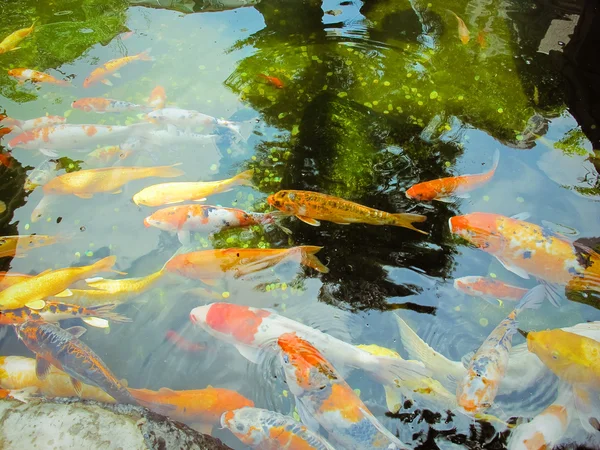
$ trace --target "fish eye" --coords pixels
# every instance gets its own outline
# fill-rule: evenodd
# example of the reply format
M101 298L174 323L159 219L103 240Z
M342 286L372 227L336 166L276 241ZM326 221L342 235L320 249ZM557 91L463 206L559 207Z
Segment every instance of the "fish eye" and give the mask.
M551 356L553 360L558 360L559 358L559 353L557 351L553 351L555 352L552 352Z
M235 426L236 430L240 432L246 431L245 430L245 425L239 422L237 422Z
M287 354L284 354L283 357L283 362L287 364L289 363L289 358Z

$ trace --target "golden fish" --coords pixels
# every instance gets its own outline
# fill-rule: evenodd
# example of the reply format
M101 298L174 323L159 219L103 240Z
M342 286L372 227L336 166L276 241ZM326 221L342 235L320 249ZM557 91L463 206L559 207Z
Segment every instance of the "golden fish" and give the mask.
M34 31L34 23L28 28L19 29L8 36L0 43L0 54L19 49L18 48L17 45Z
M470 33L465 23L457 14L450 10L447 10L453 15L454 15L458 23L458 36L462 43L466 45L470 40Z
M31 249L54 244L58 242L60 238L55 236L41 235L23 235L21 236L6 236L0 237L0 257L16 256L21 257L26 255L17 255L17 251L22 252L27 251Z

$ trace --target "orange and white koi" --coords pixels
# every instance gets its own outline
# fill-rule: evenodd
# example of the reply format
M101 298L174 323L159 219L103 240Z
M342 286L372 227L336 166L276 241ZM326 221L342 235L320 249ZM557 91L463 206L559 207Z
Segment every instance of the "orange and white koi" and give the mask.
M29 320L38 321L57 322L61 320L76 318L80 318L89 325L100 328L107 328L109 320L116 322L131 322L131 319L123 316L112 311L116 305L110 304L87 307L57 302L45 301L45 307L35 310L25 307L14 309L7 309L0 311L0 325L19 325Z
M91 97L87 98L82 98L72 102L71 107L87 112L106 113L118 113L130 111L139 111L143 112L148 111L148 107L130 102L105 98L99 97Z
M165 335L165 339L173 344L178 348L186 352L191 353L195 353L200 352L206 350L206 346L191 341L185 338L175 331L173 330L168 330Z
M554 234L537 225L517 219L491 213L477 213L452 217L449 221L451 232L462 237L482 250L494 256L508 270L523 278L527 278L531 275L548 283L562 285L575 290L591 290L600 291L600 255L580 245L581 252L570 242L560 236Z
M33 32L35 23L31 25L31 27L20 29L12 33L8 36L4 38L0 44L0 54L19 49L21 47L17 47L22 40L23 40Z
M86 266L66 268L54 270L49 270L7 288L0 292L0 310L13 309L27 306L33 309L39 309L44 307L45 303L42 299L60 294L64 296L69 296L68 287L77 281L82 280L95 274L101 272L115 271L112 268L116 261L116 256L110 256L100 260L93 264Z
M99 82L109 85L113 85L112 84L107 77L113 74L122 67L135 61L154 61L154 58L149 55L150 50L148 49L143 52L134 55L111 60L99 67L93 70L89 76L84 80L83 87L87 88Z
M171 258L165 265L166 271L188 278L200 280L209 285L214 284L214 280L222 279L226 274L231 273L236 278L266 269L284 261L296 261L321 273L328 273L329 269L321 263L315 255L323 247L313 246L298 246L284 249L234 248L214 249L178 254Z
M266 202L287 214L294 215L303 222L313 226L320 226L319 219L345 225L355 223L364 223L372 225L385 225L405 227L426 235L427 233L414 227L412 223L425 221L426 217L418 214L400 213L392 214L365 206L337 197L310 191L282 190L268 197Z
M167 100L165 89L161 86L156 86L152 91L149 97L147 102L147 106L155 110L164 108Z
M114 161L121 161L130 156L134 152L131 150L118 145L114 146L109 146L101 147L89 153L85 159L85 164L93 167L100 166L104 167Z
M333 450L332 446L323 438L292 418L273 411L250 407L245 407L240 409L227 411L221 416L221 426L228 429L244 444L254 449L267 450Z
M53 366L65 372L70 376L75 392L80 396L83 388L82 383L98 387L114 398L117 402L136 405L137 403L127 390L98 356L84 343L78 339L86 330L82 327L74 327L64 330L53 323L30 321L20 325L17 329L18 338L36 355L36 375L42 380L46 378Z
M294 333L285 333L279 336L277 343L281 351L280 359L289 388L296 398L296 405L302 421L311 429L315 431L321 426L329 433L329 437L345 449L409 449L377 420L335 368L313 344Z
M122 192L123 185L132 181L152 177L169 178L181 176L185 172L175 167L180 165L179 163L169 166L145 167L110 167L106 168L82 170L64 174L52 179L43 186L44 193L50 195L74 195L81 198L90 199L94 194L103 193L109 193L116 194Z
M153 411L167 416L196 428L203 425L215 426L219 424L222 414L227 411L254 405L252 401L235 391L227 389L209 386L204 389L175 391L164 387L156 391L145 389L129 389L129 391L139 404Z
M32 388L42 395L47 398L64 397L74 397L79 395L83 399L90 400L94 400L105 403L114 403L115 400L109 395L97 387L82 383L80 392L76 392L70 379L69 375L55 367L51 367L46 376L42 379L38 378L36 371L36 359L20 356L0 356L0 387L5 389L18 390Z
M457 14L450 10L448 10L456 19L458 23L458 36L462 43L465 45L470 41L470 33L465 23Z
M8 70L8 75L14 78L16 78L21 82L29 81L36 83L46 83L61 86L69 86L71 85L70 81L58 79L46 73L30 69L24 68L16 68Z
M489 181L493 176L498 166L499 158L499 151L495 150L493 167L486 173L473 175L464 175L460 176L443 178L416 184L406 191L406 196L409 198L422 201L429 201L436 200L446 202L450 202L449 197L453 196L465 198L469 196L468 192L478 188Z
M520 300L528 290L524 288L513 286L492 278L477 276L466 276L454 280L454 288L459 291L471 296L483 298L493 304L495 299L511 301L515 302Z
M246 227L254 225L266 225L275 223L277 213L264 213L246 212L240 209L194 204L162 208L143 220L146 227L152 226L162 230L177 233L181 242L185 244L189 242L191 231L214 233L224 229L236 227Z
M27 255L22 254L32 249L55 244L61 241L61 238L57 236L41 235L33 234L35 235L4 236L0 237L0 257L22 257Z
M159 206L187 201L205 201L208 196L229 191L236 186L252 186L253 170L248 170L228 179L209 182L184 182L164 183L151 186L144 189L134 195L133 200L136 205Z
M262 73L261 72L258 76L265 80L267 84L269 84L277 88L278 89L280 89L284 88L284 83L278 78L273 76L269 76Z
M346 367L359 368L366 371L377 380L387 384L396 384L396 379L403 380L430 374L421 363L402 360L390 357L374 355L355 346L335 338L318 330L268 310L227 303L213 303L193 309L190 313L190 321L216 338L235 346L242 356L254 363L259 362L260 352L265 350L278 351L273 346L280 336L287 333L295 333L303 339L307 340L320 349L337 368Z
M230 121L216 118L197 111L174 108L166 108L153 111L147 115L149 119L155 123L164 124L168 124L187 129L199 127L210 127L217 126L226 128L231 130L239 136L239 125Z
M491 407L497 394L500 384L504 378L509 363L509 353L512 347L512 337L517 331L517 314L526 309L535 309L539 307L546 296L545 286L539 285L530 290L522 299L515 309L493 330L470 360L465 377L458 383L457 392L457 403L466 412L472 414L479 413Z
M1 121L0 125L5 125L9 127L14 131L17 129L23 132L29 131L34 129L63 124L66 122L66 118L61 116L49 115L37 118L28 120L20 120L12 118L6 118Z

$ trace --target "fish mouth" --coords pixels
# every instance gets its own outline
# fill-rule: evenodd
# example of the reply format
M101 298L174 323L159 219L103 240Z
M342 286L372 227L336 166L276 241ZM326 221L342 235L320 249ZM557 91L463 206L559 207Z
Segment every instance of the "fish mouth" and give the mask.
M145 227L148 228L152 226L152 224L149 219L150 219L150 217L146 217L143 222ZM134 201L135 203L135 200Z
M211 305L197 307L191 310L190 315L190 321L195 325L202 326L206 321L207 315Z

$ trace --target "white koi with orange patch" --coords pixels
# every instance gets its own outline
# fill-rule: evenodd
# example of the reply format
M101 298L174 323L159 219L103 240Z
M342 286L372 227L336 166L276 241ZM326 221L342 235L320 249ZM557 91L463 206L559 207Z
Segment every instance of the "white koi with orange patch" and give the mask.
M159 123L169 124L188 129L199 127L209 127L218 126L230 129L236 133L239 133L238 126L233 122L216 118L206 114L197 111L174 108L166 108L164 109L156 110L148 114L148 118Z

